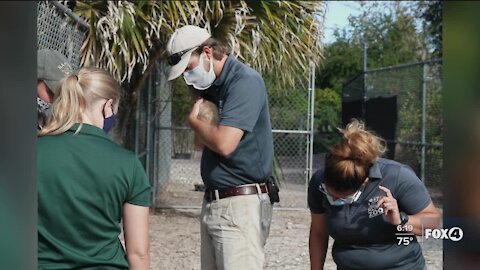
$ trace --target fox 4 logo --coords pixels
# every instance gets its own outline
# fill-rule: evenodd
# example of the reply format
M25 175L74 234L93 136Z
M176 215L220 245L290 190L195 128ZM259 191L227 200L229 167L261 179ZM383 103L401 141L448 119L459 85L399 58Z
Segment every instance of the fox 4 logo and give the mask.
M457 227L453 227L449 229L425 229L425 239L433 238L435 239L446 240L450 240L455 242L460 241L463 237L463 231L461 228Z

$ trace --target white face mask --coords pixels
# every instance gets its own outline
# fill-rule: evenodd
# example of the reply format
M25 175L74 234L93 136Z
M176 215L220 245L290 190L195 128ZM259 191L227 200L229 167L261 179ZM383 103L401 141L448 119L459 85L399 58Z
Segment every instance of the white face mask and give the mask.
M38 112L44 113L49 110L52 104L52 103L47 102L38 97L37 98L37 108Z
M208 88L212 85L216 78L215 74L213 70L213 62L214 61L210 60L210 68L208 72L204 69L204 58L205 56L203 52L199 57L199 62L197 66L191 70L183 73L184 81L185 79L186 84L191 85L196 89L200 90L204 90Z
M363 188L364 187L362 187L353 194L348 196L344 198L338 198L334 200L331 194L327 191L324 183L322 183L319 187L319 191L320 191L325 194L330 205L335 206L342 206L347 204L351 204L356 201L357 201L361 194L362 194Z

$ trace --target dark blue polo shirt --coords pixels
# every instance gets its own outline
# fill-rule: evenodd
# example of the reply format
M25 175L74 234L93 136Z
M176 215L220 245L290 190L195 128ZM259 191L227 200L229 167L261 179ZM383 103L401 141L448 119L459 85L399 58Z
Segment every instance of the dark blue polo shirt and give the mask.
M206 187L210 189L216 189L255 183L263 183L271 174L273 158L273 142L266 87L262 78L258 72L237 60L231 54L227 59L220 75L214 82L212 86L202 94L207 99L215 103L219 109L219 124L233 127L243 130L244 134L234 152L224 157L205 147L203 153L201 163L201 175Z
M398 245L397 232L396 226L386 221L383 215L369 215L369 207L372 214L372 205L378 197L387 195L377 187L381 185L390 190L397 201L400 210L410 215L414 215L427 207L431 201L430 197L424 185L411 169L407 166L391 160L379 158L369 170L369 180L358 200L350 205L340 206L331 206L323 193L319 191L319 185L324 181L323 170L319 170L315 173L310 181L308 192L308 203L312 213L327 215L327 226L330 236L335 240L332 251L332 256L339 269L368 269L372 270L379 269L423 269L425 264L421 248L415 237L413 242L406 246Z

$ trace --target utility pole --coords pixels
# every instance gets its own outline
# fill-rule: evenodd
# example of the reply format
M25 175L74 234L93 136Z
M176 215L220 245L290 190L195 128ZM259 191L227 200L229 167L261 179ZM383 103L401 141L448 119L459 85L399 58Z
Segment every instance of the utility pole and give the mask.
M367 82L367 49L368 47L366 42L364 42L363 45L363 78L362 101L362 116L363 120L365 120L366 114L366 108L367 96L366 92Z

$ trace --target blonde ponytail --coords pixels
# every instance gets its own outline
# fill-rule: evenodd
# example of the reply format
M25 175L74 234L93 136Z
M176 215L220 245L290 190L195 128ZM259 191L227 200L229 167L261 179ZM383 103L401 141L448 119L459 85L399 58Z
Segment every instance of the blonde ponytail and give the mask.
M120 87L117 81L107 72L101 69L95 68L81 68L77 74L72 74L63 79L58 92L52 105L51 113L46 126L38 133L38 136L55 135L61 134L68 130L76 123L81 123L76 132L79 132L83 123L82 115L87 111L94 102L100 99L113 99L115 105L118 106L120 95Z

